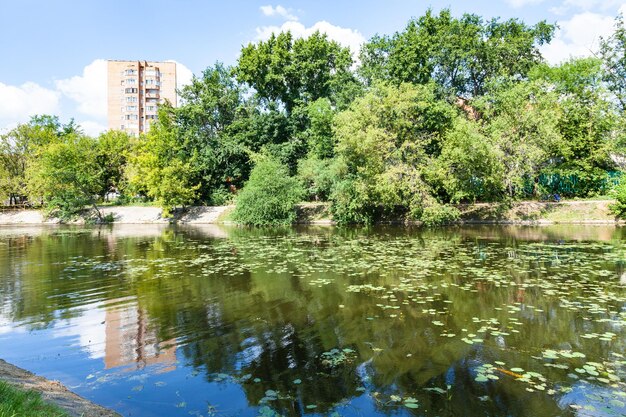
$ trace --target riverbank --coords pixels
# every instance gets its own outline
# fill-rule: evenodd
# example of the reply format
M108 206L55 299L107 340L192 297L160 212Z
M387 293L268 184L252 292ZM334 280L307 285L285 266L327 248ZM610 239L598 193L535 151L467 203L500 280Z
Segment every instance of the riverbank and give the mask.
M89 401L68 390L67 388L57 381L51 381L8 363L0 358L0 380L4 381L22 390L31 390L40 393L43 400L59 407L70 416L75 417L122 417L117 413L100 406Z
M624 222L615 218L608 208L613 200L572 200L573 201L549 202L523 201L508 205L493 203L462 204L456 205L461 214L457 223L462 224L614 224ZM111 216L116 224L214 224L229 223L229 215L235 206L196 206L177 211L172 218L164 218L162 209L158 207L132 206L111 206L101 208L103 216ZM334 225L329 203L303 203L298 206L298 224ZM33 224L58 224L61 220L54 218L46 218L40 210L16 210L0 212L0 225ZM85 218L72 221L72 225L85 223Z

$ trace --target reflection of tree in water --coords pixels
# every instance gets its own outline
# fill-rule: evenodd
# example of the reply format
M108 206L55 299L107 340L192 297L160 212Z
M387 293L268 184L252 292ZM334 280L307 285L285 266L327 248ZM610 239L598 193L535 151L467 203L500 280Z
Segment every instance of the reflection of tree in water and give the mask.
M12 308L12 317L50 323L59 311L68 313L83 303L131 296L146 315L144 322L160 341L175 340L185 358L212 381L220 373L242 378L240 382L250 405L257 406L271 389L286 397L269 404L286 415L300 415L303 405L316 404L315 412L325 412L345 399L367 394L357 390L364 385L369 393L378 392L375 402L384 411L403 406L390 401L391 395L410 396L419 399L420 411L435 415L461 415L471 413L486 415L560 415L557 398L534 392L530 402L524 385L502 377L498 383L477 384L473 369L482 364L498 360L530 370L533 360L528 356L540 354L541 348L585 349L589 357L606 357L611 350L606 345L585 346L578 335L602 329L602 325L584 320L583 311L561 308L558 297L546 295L543 288L521 286L528 280L545 277L536 267L551 268L552 247L546 249L504 236L506 245L481 238L481 231L443 231L411 232L401 229L364 230L326 229L305 233L236 229L228 239L210 239L196 231L167 229L159 237L118 239L113 246L109 240L87 234L71 236L43 235L14 245L11 263L0 262L3 276L11 274L20 279L0 281L5 294L18 302ZM465 327L472 333L485 322L473 323L471 318L494 319L498 329L510 332L510 314L504 306L526 303L534 308L519 307L520 333L501 337L484 334L485 343L470 346L460 341ZM575 260L581 249L570 248L562 253L563 262L546 281L562 283L578 272ZM357 356L333 368L321 364L320 355L334 348L352 348ZM583 284L568 289L570 299L588 296L588 288L603 284L584 277ZM545 368L540 371L552 380L564 380L565 371ZM367 283L383 289L346 293L346 288ZM602 247L591 253L599 266ZM436 387L446 390L444 394L422 389ZM441 336L444 330L457 336L449 339ZM434 319L442 322L446 327L433 326ZM480 275L488 267L489 275ZM383 309L391 304L399 308Z

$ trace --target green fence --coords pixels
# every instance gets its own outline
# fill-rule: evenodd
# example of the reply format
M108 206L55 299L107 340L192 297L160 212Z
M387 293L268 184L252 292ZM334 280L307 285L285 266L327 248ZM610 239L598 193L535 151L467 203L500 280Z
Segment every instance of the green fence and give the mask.
M558 194L564 196L580 196L588 193L591 191L603 194L607 193L616 186L620 182L622 175L622 171L607 171L604 175L598 176L591 176L583 178L575 174L566 175L557 173L546 173L540 174L536 181L529 178L524 185L524 193L528 196L534 196L536 192L549 195Z

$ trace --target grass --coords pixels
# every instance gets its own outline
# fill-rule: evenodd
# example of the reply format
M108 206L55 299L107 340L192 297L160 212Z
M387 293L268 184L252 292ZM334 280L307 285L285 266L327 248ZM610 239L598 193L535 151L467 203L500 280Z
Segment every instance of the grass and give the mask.
M20 417L24 416L33 417L69 417L69 415L57 406L47 403L43 400L38 392L23 390L0 380L0 417Z

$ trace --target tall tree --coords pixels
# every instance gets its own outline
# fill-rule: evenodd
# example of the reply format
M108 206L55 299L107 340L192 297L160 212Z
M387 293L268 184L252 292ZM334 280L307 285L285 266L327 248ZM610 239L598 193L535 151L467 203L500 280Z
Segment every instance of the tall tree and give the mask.
M235 72L239 80L246 83L255 90L259 97L267 103L278 102L290 113L299 102L311 102L323 97L334 98L341 96L342 91L349 88L353 89L356 82L350 70L353 61L350 50L329 39L324 33L316 32L307 38L293 39L291 32L283 32L277 35L273 34L268 40L245 46L242 50Z
M101 214L96 205L98 194L102 187L102 170L97 162L98 150L98 145L95 140L81 134L69 133L60 140L51 142L38 148L34 156L29 162L27 170L28 184L28 189L31 195L38 198L42 198L47 212L65 219L69 218L77 214L87 206L92 206L98 217L102 218Z
M626 28L624 25L624 17L621 13L615 20L614 31L612 35L606 38L601 39L600 44L600 56L604 65L604 78L610 91L614 93L621 106L622 111L626 111Z
M380 216L409 212L411 216L419 218L427 205L436 204L424 176L424 170L439 154L442 135L450 128L454 115L452 108L447 103L436 100L433 85L415 85L404 83L397 86L378 84L368 93L354 102L349 109L336 115L335 130L338 142L336 149L339 158L346 165L332 195L333 211L340 222L371 222Z
M80 133L80 128L72 121L65 125L60 122L58 116L44 115L36 115L27 123L21 124L0 137L0 163L3 167L0 177L0 194L8 198L10 204L26 199L26 185L27 181L26 172L28 162L32 159L39 148L59 140L68 135Z
M555 27L543 21L531 26L516 19L501 21L497 19L485 20L478 15L466 14L459 18L454 18L449 9L444 9L437 16L430 8L425 15L410 21L404 31L385 37L376 36L363 48L361 57L362 65L360 72L367 79L380 77L397 82L408 82L420 84L433 80L445 94L451 94L468 98L483 95L489 80L495 77L525 76L532 67L542 61L538 46L551 40Z
M572 189L563 194L589 195L600 191L606 179L607 171L615 168L610 156L613 147L618 119L618 112L603 79L602 62L596 58L580 58L567 61L556 67L540 66L534 70L532 76L549 83L550 87L559 97L558 105L561 110L558 120L558 127L563 139L554 156L553 161L545 172L550 172L569 182L568 187Z
M195 155L190 155L184 147L178 127L175 122L175 111L169 104L159 107L158 114L158 121L152 125L150 131L142 137L130 162L128 173L130 187L136 192L145 194L159 203L163 208L166 215L171 214L172 209L189 204L196 200L198 190L201 184L195 181L198 177Z

